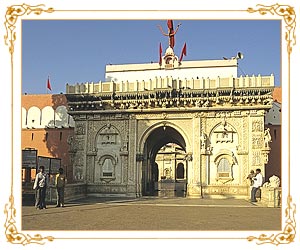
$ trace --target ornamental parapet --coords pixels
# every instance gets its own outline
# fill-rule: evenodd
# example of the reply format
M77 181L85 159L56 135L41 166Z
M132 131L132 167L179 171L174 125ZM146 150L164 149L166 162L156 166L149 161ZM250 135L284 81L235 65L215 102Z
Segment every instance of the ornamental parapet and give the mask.
M105 110L109 111L114 110L135 110L163 108L163 109L180 108L204 109L225 107L226 108L236 106L240 108L244 108L248 106L260 106L265 109L270 108L273 101L272 94L274 87L274 75L266 76L230 78L204 79L177 80L156 78L156 81L128 83L102 82L96 84L92 83L80 84L73 86L67 85L66 96L68 100L69 111L81 111L96 110L100 111Z
M226 88L251 88L274 87L274 75L266 76L251 76L241 76L237 78L232 77L211 79L209 78L174 79L171 77L156 77L147 81L123 82L116 82L112 81L108 82L100 82L96 83L90 82L72 85L66 84L66 94L100 94L121 93L125 92L128 93L137 91L142 92L155 91L161 89L180 89L203 90L212 90Z

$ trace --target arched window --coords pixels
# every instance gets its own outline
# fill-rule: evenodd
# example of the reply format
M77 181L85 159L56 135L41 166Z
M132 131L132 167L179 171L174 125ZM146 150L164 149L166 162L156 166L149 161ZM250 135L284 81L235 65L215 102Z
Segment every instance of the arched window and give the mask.
M116 171L117 158L111 155L105 155L101 157L98 162L98 166L95 167L95 180L96 182L100 180L101 181L109 182L116 179L115 171Z
M227 158L223 157L223 159L222 157L218 163L217 168L218 179L219 178L226 178L230 177L231 167L229 162Z
M106 158L103 163L102 170L103 177L112 177L113 175L114 170L114 166L112 162L112 159L110 158Z
M177 179L183 179L184 177L184 167L183 163L178 163L176 170L176 175Z

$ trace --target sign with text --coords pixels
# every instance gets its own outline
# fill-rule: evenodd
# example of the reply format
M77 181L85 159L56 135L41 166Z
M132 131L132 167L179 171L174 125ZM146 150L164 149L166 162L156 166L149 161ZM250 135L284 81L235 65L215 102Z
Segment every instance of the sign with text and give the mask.
M32 168L36 169L37 165L37 150L29 149L26 149L22 150L22 168Z
M50 172L50 159L52 159L48 157L38 156L38 167L43 166L45 167L45 172L48 173Z
M51 161L50 174L57 174L59 170L59 169L61 166L61 159L55 158L51 158Z

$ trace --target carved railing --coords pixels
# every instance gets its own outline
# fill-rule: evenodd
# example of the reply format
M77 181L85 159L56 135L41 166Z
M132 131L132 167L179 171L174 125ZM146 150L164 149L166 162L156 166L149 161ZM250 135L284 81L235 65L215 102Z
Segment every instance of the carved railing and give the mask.
M210 90L226 88L253 88L270 87L274 87L274 75L266 76L241 76L237 78L230 77L226 78L220 78L212 79L208 78L174 79L171 77L156 77L147 81L141 80L143 81L127 82L113 82L115 81L107 82L97 82L99 83L90 82L72 85L66 84L66 94L86 94L109 93L116 92L114 93L133 92L144 92L157 90L162 89L180 89L203 90Z

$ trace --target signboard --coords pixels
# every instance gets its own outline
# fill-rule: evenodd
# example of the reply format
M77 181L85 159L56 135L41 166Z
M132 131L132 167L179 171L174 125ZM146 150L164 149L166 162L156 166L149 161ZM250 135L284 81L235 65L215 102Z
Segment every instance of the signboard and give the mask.
M31 149L26 149L22 150L22 168L32 168L36 169L37 165L37 150Z
M38 166L42 166L42 164L45 168L45 172L51 174L57 174L58 172L58 170L61 166L61 159L57 158L53 158L41 156L38 156Z
M38 167L43 166L45 167L45 172L48 173L50 172L50 159L52 159L48 157L38 156Z
M61 159L55 158L51 158L50 174L57 174L59 171L60 166L61 168Z

